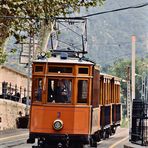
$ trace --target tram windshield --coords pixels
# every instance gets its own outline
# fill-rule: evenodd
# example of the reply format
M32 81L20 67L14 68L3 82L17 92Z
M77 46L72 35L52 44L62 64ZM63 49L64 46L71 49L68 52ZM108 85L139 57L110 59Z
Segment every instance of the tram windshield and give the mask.
M72 88L72 80L68 79L48 79L48 91L47 102L56 103L71 103L71 98L72 94L71 96Z

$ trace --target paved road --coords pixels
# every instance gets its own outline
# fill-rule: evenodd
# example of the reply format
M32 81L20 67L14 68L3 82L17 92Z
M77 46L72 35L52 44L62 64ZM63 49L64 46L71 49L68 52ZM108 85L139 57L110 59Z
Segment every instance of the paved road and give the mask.
M117 128L116 134L112 136L105 140L100 141L98 144L98 148L123 148L124 144L123 145L119 144L123 141L127 140L128 138L128 129L126 128Z
M0 148L29 148L33 147L31 145L27 145L26 142L26 138L27 140L29 133L28 135L28 130L20 129L16 129L18 130L7 130L9 131L0 132Z
M32 145L30 144L26 144L26 140L28 137L28 130L16 130L18 131L13 131L5 133L0 133L0 148L32 148ZM128 143L128 129L124 128L119 128L118 127L117 132L113 137L112 135L109 139L103 140L100 142L98 142L98 148L123 148L125 143ZM89 146L85 146L85 148L90 148ZM140 148L140 146L137 147ZM144 148L143 146L142 148Z

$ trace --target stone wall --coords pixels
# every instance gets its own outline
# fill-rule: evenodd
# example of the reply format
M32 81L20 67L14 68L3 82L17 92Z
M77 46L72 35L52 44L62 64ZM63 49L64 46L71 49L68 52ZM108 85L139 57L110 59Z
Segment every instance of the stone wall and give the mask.
M16 127L16 121L17 117L21 116L19 114L19 112L21 112L23 117L25 115L25 111L26 105L21 103L12 101L10 100L0 99L0 131L2 130L11 129L15 129Z

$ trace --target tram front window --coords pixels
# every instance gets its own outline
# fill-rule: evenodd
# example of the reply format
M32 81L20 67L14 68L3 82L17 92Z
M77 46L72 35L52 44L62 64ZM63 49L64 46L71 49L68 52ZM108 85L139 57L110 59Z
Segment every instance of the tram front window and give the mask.
M47 102L56 103L71 103L71 99L72 85L72 80L66 79L48 79L48 98Z

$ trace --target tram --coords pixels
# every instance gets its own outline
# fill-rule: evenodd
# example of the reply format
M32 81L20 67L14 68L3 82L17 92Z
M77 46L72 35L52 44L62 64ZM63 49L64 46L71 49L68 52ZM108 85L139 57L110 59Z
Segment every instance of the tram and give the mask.
M86 144L90 144L90 146L97 147L97 142L110 136L115 133L116 129L120 124L121 116L120 89L120 78L110 75L100 73L100 68L93 62L85 58L77 56L79 53L72 52L58 51L54 51L51 57L49 58L42 57L37 60L33 61L32 69L32 98L30 114L29 133L29 139L26 141L29 143L34 143L37 138L38 144L34 147L45 148L43 147L54 148L60 147L67 148L82 148Z

